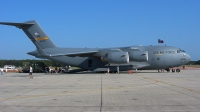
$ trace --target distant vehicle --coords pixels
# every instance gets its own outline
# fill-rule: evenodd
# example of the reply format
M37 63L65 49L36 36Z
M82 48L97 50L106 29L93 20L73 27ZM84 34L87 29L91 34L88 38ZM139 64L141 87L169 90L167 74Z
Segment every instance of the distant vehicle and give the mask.
M36 73L44 73L45 68L45 64L42 62L31 63L29 62L23 62L23 66L22 71L24 73L28 73L29 71L29 65L31 65L33 69L33 72Z
M14 65L4 65L3 71L5 72L10 71L18 71Z
M17 68L13 65L4 65L4 69L15 69Z

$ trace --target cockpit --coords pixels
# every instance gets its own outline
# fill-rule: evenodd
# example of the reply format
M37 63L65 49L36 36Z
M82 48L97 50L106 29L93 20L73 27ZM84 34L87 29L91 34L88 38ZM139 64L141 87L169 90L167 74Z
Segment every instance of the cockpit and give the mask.
M183 64L185 64L189 62L190 60L190 55L185 52L186 51L179 48L177 51L177 55L179 55L178 58L180 59L180 63Z
M185 54L185 51L180 49L180 47L178 51L177 49L177 53L183 53L184 52Z

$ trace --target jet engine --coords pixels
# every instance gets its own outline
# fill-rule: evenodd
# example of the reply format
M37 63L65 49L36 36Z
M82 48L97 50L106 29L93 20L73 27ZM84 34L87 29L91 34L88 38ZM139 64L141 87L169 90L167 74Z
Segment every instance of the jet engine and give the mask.
M144 61L148 61L148 51L129 51L128 54L129 52L129 57L130 61L136 61L140 62Z
M129 56L128 52L108 52L110 53L106 53L105 56L101 57L102 62L103 61L106 61L110 63L117 64L122 64L130 62L129 61Z

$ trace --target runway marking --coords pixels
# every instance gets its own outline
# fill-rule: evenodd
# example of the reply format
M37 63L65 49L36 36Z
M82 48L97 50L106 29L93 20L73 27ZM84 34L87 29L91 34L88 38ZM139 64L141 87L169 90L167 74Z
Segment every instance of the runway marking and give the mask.
M186 90L195 92L200 94L200 91L195 90L188 88L180 86L173 84L162 81L155 79L143 76L142 76L138 74L135 76L139 76L145 78L143 79L147 79L155 81L166 84L172 86L184 89ZM189 96L199 99L200 99L200 98L199 98L186 94L187 93L183 93L179 91L171 89L172 90L186 95ZM167 88L166 86L165 88ZM168 89L169 89L169 88L168 87Z

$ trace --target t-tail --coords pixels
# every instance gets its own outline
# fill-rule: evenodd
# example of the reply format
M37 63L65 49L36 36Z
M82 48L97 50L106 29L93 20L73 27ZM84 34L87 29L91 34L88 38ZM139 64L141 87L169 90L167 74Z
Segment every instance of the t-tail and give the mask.
M8 25L18 27L16 28L22 29L29 38L35 45L39 53L44 56L46 55L44 51L43 50L43 49L50 48L55 48L56 46L52 41L42 29L38 23L37 22L37 21L32 20L34 21L29 21L22 23L18 23L4 22L0 22L0 24L4 25Z

